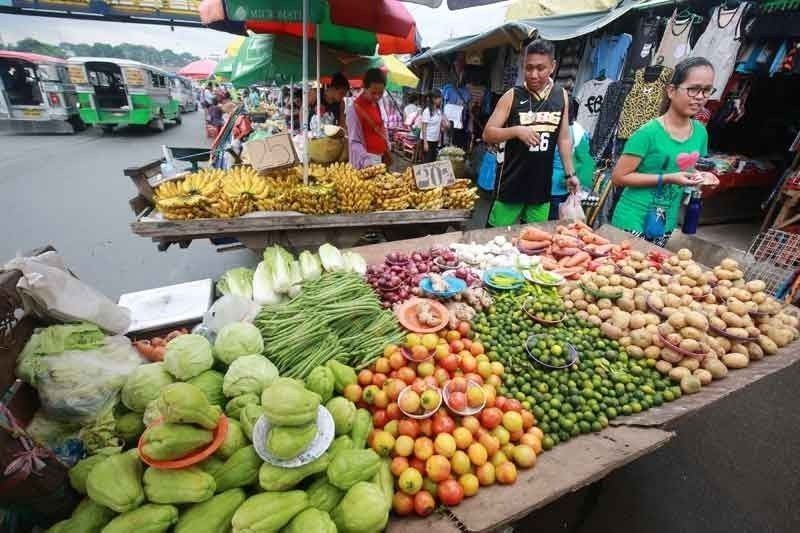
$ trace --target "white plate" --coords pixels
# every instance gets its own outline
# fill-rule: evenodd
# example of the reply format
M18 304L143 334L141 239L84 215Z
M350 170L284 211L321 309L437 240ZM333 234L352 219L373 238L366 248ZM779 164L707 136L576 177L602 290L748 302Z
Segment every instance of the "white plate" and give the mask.
M258 455L266 462L276 466L287 468L296 468L312 462L321 456L331 444L335 435L335 426L332 416L324 406L320 405L318 409L317 424L317 434L307 448L298 456L289 460L282 460L274 457L265 448L266 439L270 426L265 416L260 416L253 429L253 445Z
M531 274L530 270L524 270L523 275L529 282L537 284L544 286L552 287L559 286L564 284L566 280L564 277L557 273L549 272L550 275L558 276L561 280L554 282L547 282L535 279Z

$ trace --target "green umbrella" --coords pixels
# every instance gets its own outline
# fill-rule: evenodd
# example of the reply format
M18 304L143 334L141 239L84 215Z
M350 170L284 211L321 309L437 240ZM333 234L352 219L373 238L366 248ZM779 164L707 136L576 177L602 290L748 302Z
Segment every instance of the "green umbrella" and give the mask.
M242 45L235 59L231 75L231 81L235 87L246 87L256 83L272 82L285 83L302 80L302 63L301 40L292 37L264 34L249 36ZM320 67L325 72L334 72L342 69L342 63L334 53L323 47L320 54ZM316 62L315 51L309 50L310 62Z
M235 56L226 56L218 63L214 71L214 75L218 78L226 80L230 80L234 66L236 58Z

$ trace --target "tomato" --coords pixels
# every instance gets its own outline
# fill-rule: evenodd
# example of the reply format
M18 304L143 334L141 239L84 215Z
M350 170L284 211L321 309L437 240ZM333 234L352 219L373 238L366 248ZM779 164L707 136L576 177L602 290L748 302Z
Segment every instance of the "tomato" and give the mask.
M393 437L398 437L398 424L397 420L387 420L387 423L384 425L383 430L389 433Z
M464 375L465 379L473 381L479 385L483 385L484 381L483 377L476 373L472 372L473 373L468 373Z
M470 326L469 322L463 321L462 321L458 323L457 329L459 333L462 337L466 337L470 332Z
M378 373L374 373L372 377L372 383L380 388L382 388L386 381L387 381L387 377L386 374Z
M480 341L476 341L471 344L471 345L469 349L473 355L478 356L484 353L485 349L483 345Z
M369 369L364 369L359 372L358 377L358 382L363 388L373 383L373 374Z
M476 442L471 444L468 449L468 455L472 464L479 467L487 463L488 459L488 454L486 450L482 444Z
M398 421L398 431L399 435L405 435L410 437L413 439L417 438L420 432L419 424L416 420L412 419L403 419Z
M416 378L416 374L413 369L408 367L404 367L397 370L397 377L401 380L408 385L412 384Z
M515 465L511 461L507 461L502 463L495 467L496 477L497 481L501 484L512 484L516 481L517 477L517 470Z
M374 427L379 428L383 428L388 421L388 418L386 410L380 409L373 412L373 423Z
M425 470L428 478L436 482L443 481L447 479L450 475L451 469L451 465L448 459L444 456L435 454L427 458L425 465Z
M452 433L456 426L454 420L441 409L433 418L432 427L433 434L436 435L440 433Z
M350 384L344 387L343 396L353 402L357 402L361 400L362 392L362 388L357 384Z
M479 481L476 475L469 473L467 473L460 476L458 481L462 488L464 492L464 497L470 497L474 495L478 492L479 488Z
M436 504L434 498L429 492L423 490L416 493L414 497L414 510L418 516L424 517L430 515L435 508Z
M425 462L417 457L413 456L408 459L409 467L418 470L421 474L425 474Z
M498 409L504 410L505 403L508 401L506 397L502 396L497 396L495 402L495 407L500 408Z
M453 372L458 369L459 365L459 361L458 356L454 354L450 354L439 362L440 367L448 372Z
M447 370L441 367L437 367L434 373L434 377L438 386L442 387L444 383L450 379L450 375ZM456 364L457 367L457 361Z
M490 430L496 427L501 424L503 416L503 412L499 408L495 407L485 408L480 414L481 425L485 428Z
M414 499L413 497L402 492L398 491L393 495L392 507L395 513L399 516L406 516L414 512Z
M399 395L402 390L406 385L403 381L396 378L391 378L386 381L384 385L384 389L387 393L391 402L396 402Z
M432 422L431 418L423 420L419 422L419 429L420 433L428 437L433 436L434 433L432 427Z
M378 408L386 408L389 404L389 398L387 393L382 390L378 390L375 394L373 400L373 405Z
M425 461L431 457L434 453L434 446L433 442L430 438L426 437L420 437L415 440L414 447L414 456L420 460Z
M460 340L452 340L450 343L450 350L453 354L457 354L464 350L464 345L462 341Z
M375 371L379 373L388 374L391 370L391 368L388 357L382 357L377 359L375 363Z
M362 398L367 404L372 405L374 402L375 395L381 390L376 386L371 384L363 389L362 394Z
M462 370L466 373L474 373L477 368L477 363L474 356L468 351L465 351L460 354L460 366Z
M391 355L389 359L389 363L392 369L398 370L406 365L406 360L400 351L396 351Z
M438 490L438 496L440 500L444 505L453 506L457 505L464 499L464 491L459 482L453 479L449 479L439 483Z
M390 403L385 406L388 420L400 420L403 415L397 403ZM376 401L376 407L380 408L383 406L377 405Z
M454 330L449 330L448 332L447 330L445 337L448 342L452 342L460 339L461 335L458 331ZM456 350L459 351L461 350Z
M506 399L505 406L501 409L504 411L512 411L521 412L522 408L521 402L515 399Z
M403 492L410 495L414 495L422 489L423 478L421 473L415 469L411 468L407 468L398 478L397 485L400 489Z

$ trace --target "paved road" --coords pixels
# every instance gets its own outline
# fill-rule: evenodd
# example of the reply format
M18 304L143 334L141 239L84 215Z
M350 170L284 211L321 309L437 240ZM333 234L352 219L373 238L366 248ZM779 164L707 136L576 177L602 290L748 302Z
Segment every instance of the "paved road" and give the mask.
M202 113L183 114L183 125L171 126L161 134L131 127L106 136L94 128L72 136L38 135L0 135L0 227L4 236L0 241L0 262L27 250L49 243L59 250L75 273L112 298L125 292L185 281L217 276L232 266L255 263L256 256L247 250L219 254L208 241L197 241L187 249L172 249L159 253L154 242L131 234L128 223L134 218L127 201L137 194L132 184L122 173L123 168L158 158L162 144L174 146L209 146L204 134Z

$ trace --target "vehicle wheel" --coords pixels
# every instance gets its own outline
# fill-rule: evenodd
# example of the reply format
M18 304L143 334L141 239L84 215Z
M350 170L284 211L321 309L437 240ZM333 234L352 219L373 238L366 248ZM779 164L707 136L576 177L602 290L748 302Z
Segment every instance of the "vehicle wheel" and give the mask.
M162 116L158 117L158 118L154 119L150 122L149 127L153 130L158 132L162 132L165 131L165 124Z
M179 113L181 114L186 112L186 110L182 104L180 107L179 105Z
M112 125L101 125L101 128L104 134L110 134L113 132L114 128L114 126Z
M182 117L179 115L175 117L175 121L176 125L181 125L182 123Z

